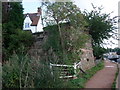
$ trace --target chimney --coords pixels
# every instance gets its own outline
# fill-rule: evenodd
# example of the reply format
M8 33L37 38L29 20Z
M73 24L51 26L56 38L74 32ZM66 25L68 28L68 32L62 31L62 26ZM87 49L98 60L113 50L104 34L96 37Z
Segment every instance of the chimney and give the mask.
M37 16L40 16L41 14L41 8L39 6L37 12L38 13Z

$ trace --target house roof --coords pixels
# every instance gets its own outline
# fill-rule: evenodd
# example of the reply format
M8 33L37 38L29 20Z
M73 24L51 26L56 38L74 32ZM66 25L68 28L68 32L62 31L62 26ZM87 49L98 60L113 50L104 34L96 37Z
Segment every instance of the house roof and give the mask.
M28 13L23 15L26 17L28 14L31 20L32 21L31 26L37 26L40 16L39 17L38 13Z
M31 26L37 26L38 22L40 17L36 16L38 17L34 17L32 22Z

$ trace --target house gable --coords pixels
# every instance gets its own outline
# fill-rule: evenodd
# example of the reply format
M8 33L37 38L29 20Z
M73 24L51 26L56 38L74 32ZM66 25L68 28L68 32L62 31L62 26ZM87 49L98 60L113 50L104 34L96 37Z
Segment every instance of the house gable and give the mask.
M24 30L31 30L31 24L32 22L28 14L24 20L23 29Z
M41 10L42 9L38 8L38 12L36 13L30 13L24 14L25 18L24 21L23 30L31 30L33 34L34 33L39 32L43 32L43 28L41 18Z

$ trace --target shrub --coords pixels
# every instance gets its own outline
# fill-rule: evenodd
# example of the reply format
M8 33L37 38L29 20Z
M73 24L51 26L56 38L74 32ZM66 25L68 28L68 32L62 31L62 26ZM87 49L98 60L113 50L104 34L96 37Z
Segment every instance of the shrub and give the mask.
M35 60L31 59L26 55L22 54L16 55L18 54L14 54L9 60L9 61L4 64L3 65L3 77L2 82L3 80L3 87L6 88L52 88L59 87L59 86L62 81L58 78L58 74L57 72L52 75L51 72L49 65L50 64L43 61Z

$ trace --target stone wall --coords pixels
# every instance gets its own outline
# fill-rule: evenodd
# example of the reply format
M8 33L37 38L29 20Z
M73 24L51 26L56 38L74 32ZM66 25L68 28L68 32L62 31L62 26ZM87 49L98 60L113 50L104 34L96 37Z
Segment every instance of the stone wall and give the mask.
M93 51L91 41L91 39L88 39L90 40L86 43L85 44L85 48L83 48L81 49L82 53L81 58L82 69L85 70L89 69L94 66L95 66L95 64L94 59L95 59L93 55Z
M52 60L53 60L57 58L59 58L55 55L54 54L53 50L51 50L51 49L46 52L45 53L42 47L46 41L48 37L47 33L48 34L49 33L43 32L43 33L39 33L33 34L33 36L35 40L33 45L29 51L29 53L32 58L39 59L39 60L43 59L43 58L47 60L47 56L48 58L50 54L52 58ZM89 37L89 41L86 43L85 44L84 48L81 49L82 53L81 57L80 55L81 59L80 57L81 61L81 66L83 67L81 67L84 71L91 68L91 67L95 66L94 58L93 54L92 43L91 45L91 40Z
M28 52L31 58L34 58L40 60L44 55L44 53L43 48L42 48L47 38L47 33L45 32L41 32L39 33L35 33L33 34L34 42L29 51Z

